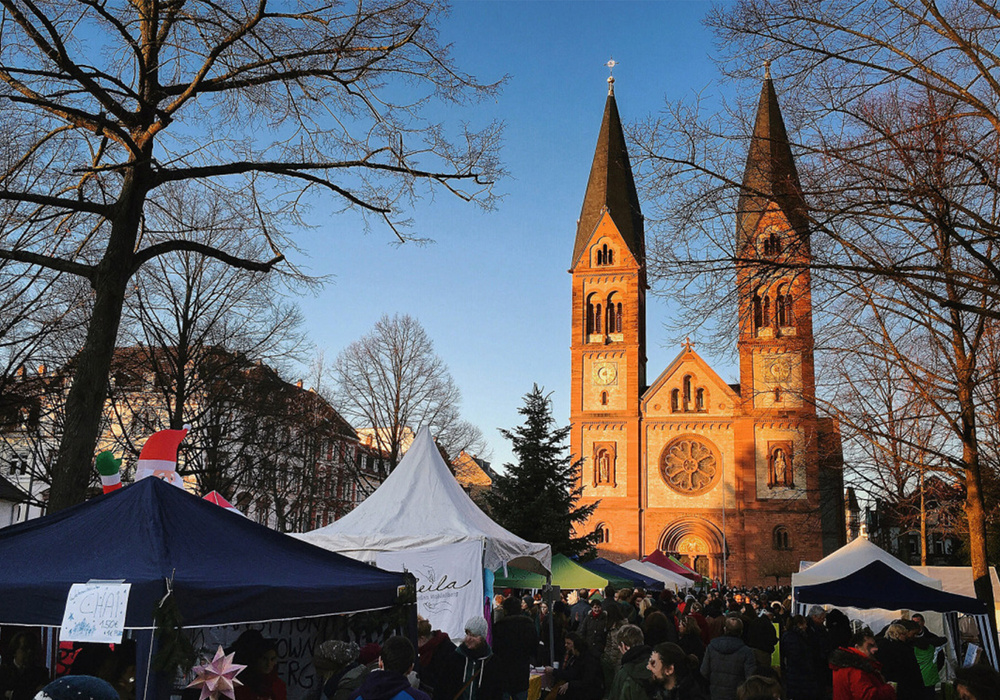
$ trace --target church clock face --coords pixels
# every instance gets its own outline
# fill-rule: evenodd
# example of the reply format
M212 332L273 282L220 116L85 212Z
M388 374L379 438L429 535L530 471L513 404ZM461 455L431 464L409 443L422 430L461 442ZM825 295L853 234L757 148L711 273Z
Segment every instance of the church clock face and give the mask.
M783 382L787 380L791 373L791 363L788 357L776 357L768 361L766 365L765 371L768 379L775 382Z
M597 385L604 386L613 384L617 381L618 371L617 362L596 362L593 366L593 382Z

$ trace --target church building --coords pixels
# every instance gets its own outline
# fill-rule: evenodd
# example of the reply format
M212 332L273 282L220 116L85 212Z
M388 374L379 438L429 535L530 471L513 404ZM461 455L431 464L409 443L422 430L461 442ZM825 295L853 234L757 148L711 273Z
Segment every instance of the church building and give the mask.
M736 218L739 384L727 384L688 341L668 367L648 382L646 363L646 268L643 220L614 94L612 78L571 258L572 314L571 452L581 461L582 504L600 503L581 531L599 531L599 554L615 561L640 558L658 549L676 556L702 574L738 585L783 583L801 560L818 560L844 543L842 452L837 422L816 413L808 216L774 87L769 75L764 80Z

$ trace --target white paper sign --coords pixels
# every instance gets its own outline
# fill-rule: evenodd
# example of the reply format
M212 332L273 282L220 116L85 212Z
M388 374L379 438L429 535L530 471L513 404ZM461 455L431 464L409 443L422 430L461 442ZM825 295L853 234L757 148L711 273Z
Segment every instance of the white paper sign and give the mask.
M465 622L472 616L483 614L482 544L478 540L432 548L414 549L397 552L381 552L376 555L376 566L391 571L408 571L416 576L417 590L417 607L419 614L429 620L433 629L439 629L449 634L452 639L463 639Z
M123 635L126 613L131 584L114 582L92 582L72 585L68 596L61 627L60 640L65 641L111 643L121 643Z

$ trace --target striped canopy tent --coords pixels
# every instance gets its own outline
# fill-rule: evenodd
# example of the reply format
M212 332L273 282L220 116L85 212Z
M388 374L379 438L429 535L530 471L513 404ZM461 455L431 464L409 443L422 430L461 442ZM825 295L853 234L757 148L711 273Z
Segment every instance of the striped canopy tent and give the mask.
M643 558L643 562L649 563L672 572L692 581L699 582L702 580L702 576L675 561L659 550L655 551Z
M590 589L599 588L603 589L609 585L619 588L632 586L632 582L619 576L599 574L561 554L557 554L552 557L552 584L564 589L586 588ZM512 588L527 589L541 589L546 583L545 577L535 573L509 566L506 573L502 568L495 571L494 589Z

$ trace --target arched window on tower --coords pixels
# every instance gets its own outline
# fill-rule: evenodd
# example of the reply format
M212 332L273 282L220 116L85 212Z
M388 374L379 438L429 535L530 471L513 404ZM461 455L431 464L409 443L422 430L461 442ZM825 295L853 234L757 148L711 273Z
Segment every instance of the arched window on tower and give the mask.
M600 266L608 266L614 264L614 249L610 247L605 243L596 251L595 260L595 265Z
M706 402L705 399L705 388L699 388L696 390L695 409L697 411L705 411Z
M766 294L762 300L762 327L767 327L771 326L771 310L770 297Z
M607 333L612 334L617 334L622 333L622 324L623 304L619 301L620 295L613 293L607 297L606 318L606 323Z
M601 405L607 406L608 402L608 394L605 390L601 394Z
M794 310L793 301L793 297L791 293L791 285L789 284L784 287L784 297L785 321L784 325L789 327L794 326L795 322L793 308Z
M586 316L585 323L586 329L585 331L588 336L598 332L598 325L597 320L599 317L597 316L594 301L597 295L591 294L587 296L586 310L585 308Z
M593 324L594 328L593 332L597 334L603 334L604 332L602 305L599 303L594 306L594 311Z
M763 327L763 322L762 299L760 294L760 290L756 290L753 299L753 312L754 316L753 321L753 325L754 335L761 328Z
M675 412L675 413L680 411L680 393L679 389L675 388L671 392L670 396L671 398L671 412Z
M775 527L772 533L772 547L776 550L787 550L791 549L791 544L788 530L784 526L780 525Z
M690 410L692 398L692 384L690 375L686 375L683 379L683 400L684 410L686 411Z

